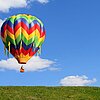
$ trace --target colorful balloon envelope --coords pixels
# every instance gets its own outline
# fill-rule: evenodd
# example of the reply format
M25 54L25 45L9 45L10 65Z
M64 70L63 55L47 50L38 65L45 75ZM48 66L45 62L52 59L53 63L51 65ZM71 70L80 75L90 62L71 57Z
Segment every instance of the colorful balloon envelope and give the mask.
M25 14L20 14L12 16L11 17L6 19L1 28L1 37L4 44L5 53L7 48L8 51L8 56L9 54L9 52L15 57L20 64L26 64L29 59L38 52L39 53L41 49L42 44L44 41L46 33L45 30L44 26L42 22L37 17Z

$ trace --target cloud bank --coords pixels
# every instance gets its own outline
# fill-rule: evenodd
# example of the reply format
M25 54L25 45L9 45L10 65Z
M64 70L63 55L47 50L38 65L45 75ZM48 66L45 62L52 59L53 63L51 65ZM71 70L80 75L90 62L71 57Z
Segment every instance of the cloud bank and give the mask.
M25 0L0 0L0 11L4 12L8 12L10 8L22 8L27 6L28 2Z
M91 80L89 80L87 76L83 75L84 76L80 76L76 75L78 76L68 76L60 80L60 84L63 86L83 86L91 84L96 82L96 79L94 78Z
M56 62L47 59L43 59L38 56L34 56L27 62L28 63L24 65L24 68L26 72L31 71L37 71L45 69L47 69ZM5 69L10 70L14 70L19 71L21 66L22 65L18 64L17 60L14 58L10 58L6 60L1 60L0 63L0 69L5 70Z
M27 7L30 3L35 1L41 3L42 4L46 3L45 4L49 2L49 0L0 0L0 11L3 12L8 12L10 8L23 8Z

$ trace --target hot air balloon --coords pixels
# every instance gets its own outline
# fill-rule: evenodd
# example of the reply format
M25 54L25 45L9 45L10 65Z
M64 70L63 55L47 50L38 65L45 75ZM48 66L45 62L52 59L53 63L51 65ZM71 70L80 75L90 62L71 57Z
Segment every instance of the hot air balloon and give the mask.
M37 53L40 53L42 44L44 42L46 33L43 23L36 17L31 15L25 14L17 14L19 15L15 15L10 17L6 19L1 28L1 37L4 44L4 50L7 55L8 55L8 57L10 52L17 60L19 64L26 64L29 59ZM6 48L8 52L6 53Z

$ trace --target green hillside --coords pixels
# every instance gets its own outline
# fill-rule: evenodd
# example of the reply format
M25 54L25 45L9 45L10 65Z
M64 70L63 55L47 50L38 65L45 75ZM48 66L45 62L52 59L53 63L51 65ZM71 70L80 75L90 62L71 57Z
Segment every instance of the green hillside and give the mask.
M0 89L0 100L100 100L100 88L96 87L49 87L35 86L37 87L33 86L1 86Z

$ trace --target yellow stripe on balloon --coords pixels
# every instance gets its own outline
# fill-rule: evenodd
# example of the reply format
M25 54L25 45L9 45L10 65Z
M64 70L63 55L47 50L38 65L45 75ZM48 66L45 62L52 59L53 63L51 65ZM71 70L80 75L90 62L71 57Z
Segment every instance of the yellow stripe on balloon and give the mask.
M11 39L15 40L15 39L14 35L7 30L6 31L5 35L6 33Z
M29 40L35 36L36 30L30 34L28 38L28 40Z
M2 37L3 42L7 42L6 41L7 34L6 33L7 29L4 33L4 38Z
M14 40L18 38L19 34L20 36L21 34L22 33L24 37L28 40L29 40L35 36L37 36L38 40L38 42L40 42L44 40L45 38L45 36L44 36L40 38L40 34L37 28L33 33L32 32L29 36L27 33L22 27L20 27L15 34L15 35L11 33L7 30L6 30L4 34L4 39L2 36L2 39L5 43L6 41L6 39L7 35Z
M19 54L21 55L16 55L15 58L22 58L20 57L25 58L31 58L31 56L29 56L29 52L27 55L25 55L22 53Z
M21 33L21 27L16 31L15 36L15 38L16 40Z
M43 37L42 37L38 39L38 44L37 42L36 46L37 48L40 44L40 43L44 41L45 37L44 35Z
M36 30L38 29L34 30L34 32L32 32L29 36L28 33L26 32L27 31L22 28L21 29L21 30L21 31L24 36L27 40L29 40L35 36L39 36L37 37L40 38L40 34L38 30Z
M29 35L28 34L26 31L27 30L25 30L21 27L16 31L15 35L15 39L17 39L19 35L23 34L24 37L28 40L29 40L34 37L36 32L35 33L36 30L32 33Z
M20 62L25 62L25 63L33 56L29 56L29 52L27 55L24 55L22 52L21 54L16 56L15 58Z
M16 16L15 15L10 18L16 19L15 18Z
M35 33L39 40L40 36L40 32L38 30L37 28Z
M28 58L32 57L28 55L30 54L29 53L26 55L25 56L22 52L19 57Z
M45 35L39 39L39 42L44 41L45 37Z

